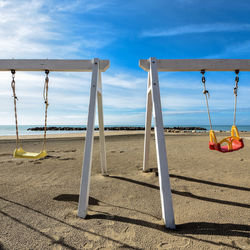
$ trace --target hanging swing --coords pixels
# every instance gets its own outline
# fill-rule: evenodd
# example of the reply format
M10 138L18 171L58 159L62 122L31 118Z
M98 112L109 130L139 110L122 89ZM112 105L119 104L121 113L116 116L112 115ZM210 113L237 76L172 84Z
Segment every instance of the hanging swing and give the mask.
M49 75L49 70L45 70L46 77L45 78L44 88L43 95L45 106L45 120L44 133L42 150L41 151L37 153L33 152L26 152L22 147L20 140L18 131L18 127L16 101L18 100L16 95L15 88L15 70L11 70L12 75L12 79L11 86L13 91L14 105L15 118L16 128L16 147L13 153L13 157L18 158L38 159L43 158L47 156L46 147L46 138L47 122L47 118L48 100L48 86L49 80L48 73Z
M203 87L204 87L203 93L205 96L208 115L210 125L209 138L210 138L209 145L209 149L214 150L216 150L223 153L235 151L240 149L244 147L243 139L239 136L239 133L237 128L235 124L236 122L236 112L237 96L239 77L238 78L239 70L235 70L236 77L235 78L235 82L234 93L235 97L234 116L234 120L233 125L231 129L231 136L225 138L218 142L214 131L212 128L212 124L210 114L208 102L209 93L205 85L206 80L204 74L205 74L205 70L201 70Z

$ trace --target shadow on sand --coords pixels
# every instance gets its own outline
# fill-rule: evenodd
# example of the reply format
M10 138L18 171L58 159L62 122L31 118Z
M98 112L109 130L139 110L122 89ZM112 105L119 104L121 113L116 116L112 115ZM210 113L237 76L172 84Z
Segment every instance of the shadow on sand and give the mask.
M59 195L53 198L53 200L62 201L73 202L77 202L78 204L79 199L79 195L73 194L62 194L60 195ZM89 199L89 205L99 205L99 200L96 199L90 196Z
M174 236L185 237L193 240L205 242L215 245L229 247L235 249L240 249L239 247L221 242L213 242L213 241L196 238L191 235L212 235L229 236L250 238L250 226L248 225L227 223L225 224L219 223L197 222L186 223L177 225L175 230L168 230L162 225L143 220L108 214L99 212L93 215L88 215L86 219L95 219L108 220L146 227L170 234ZM17 205L39 214L68 226L74 229L92 234L114 242L126 248L133 249L141 249L139 248L133 247L105 236L85 230L77 226L67 223L64 221L27 206L14 201L9 200L3 197L0 197L1 200ZM250 205L246 204L204 197L195 195L189 192L184 192L172 190L173 194L184 196L205 201L247 208L250 208ZM0 211L1 214L30 229L49 239L53 242L69 249L75 249L74 247L67 244L62 240L57 241L52 237L46 233L42 232L30 225L21 221L5 212ZM236 189L245 191L249 191L247 188L217 183L182 176L172 175L170 177L206 184L223 187ZM159 187L155 185L119 176L108 176L111 178L132 183L159 190ZM80 196L76 194L62 194L53 198L55 201L78 202ZM120 208L136 211L136 210L106 203L92 197L90 197L89 202L90 205L100 205L100 202L106 204ZM4 247L0 242L0 249L4 249Z
M241 203L229 201L216 199L212 198L195 195L190 192L184 192L175 190L171 190L173 194L174 194L187 197L205 201L218 203L221 204L235 206L246 208L250 208L250 205L248 204ZM118 179L124 181L125 181L139 185L140 185L154 189L160 190L159 189L159 187L155 185L148 183L143 182L131 179L125 177L117 176L108 176L111 178Z
M16 205L29 210L31 212L33 212L45 217L45 219L50 219L54 221L58 222L73 229L93 235L118 244L122 248L140 250L140 248L134 247L129 245L125 243L123 243L115 239L110 238L106 236L98 234L94 232L86 230L78 226L73 225L66 222L62 220L52 216L44 213L40 211L27 206L22 204L5 198L0 196L0 200ZM20 220L5 212L0 210L0 214L9 218L14 221L35 232L36 232L42 236L47 238L51 240L52 244L57 244L62 246L66 248L74 250L76 248L66 243L65 243L63 239L56 240L51 236L28 224ZM70 195L62 195L63 197L67 197L71 199L78 197L77 198L77 202L78 200L79 195L73 195L73 197L70 193ZM5 249L3 244L1 242L0 246L3 249ZM97 200L93 198L93 200Z

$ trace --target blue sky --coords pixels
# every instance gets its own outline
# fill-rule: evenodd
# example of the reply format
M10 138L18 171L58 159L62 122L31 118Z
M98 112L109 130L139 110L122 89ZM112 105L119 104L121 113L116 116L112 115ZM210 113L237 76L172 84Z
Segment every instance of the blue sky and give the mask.
M103 75L104 113L105 125L137 125L144 124L145 113L147 73L138 66L139 60L154 57L161 59L202 58L250 58L250 2L246 0L221 0L217 1L179 0L131 1L111 0L93 1L85 0L37 0L33 1L17 0L0 0L0 52L1 58L32 59L90 59L96 57L110 60L111 66ZM164 120L165 125L195 125L208 124L205 102L202 93L201 74L197 72L168 72L159 74ZM90 73L50 73L49 104L49 124L86 124L89 99ZM42 124L44 109L42 95L44 75L40 72L17 72L16 77L18 101L19 124ZM233 100L234 72L207 72L207 86L211 96L210 101L212 116L213 124L231 124L233 120ZM11 76L9 72L0 72L0 124L14 124L13 103L10 85ZM246 72L240 72L238 112L237 120L240 125L250 125L250 74Z

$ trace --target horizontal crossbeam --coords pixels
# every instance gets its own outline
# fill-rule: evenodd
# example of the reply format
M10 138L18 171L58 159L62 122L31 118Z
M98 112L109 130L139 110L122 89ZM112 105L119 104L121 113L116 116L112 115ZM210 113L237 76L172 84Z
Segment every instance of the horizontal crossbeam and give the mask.
M93 67L92 60L70 60L50 59L1 59L0 62L0 71L8 71L12 69L16 70L17 71L43 71L47 69L47 70L54 71L77 72L92 72ZM106 71L109 67L110 63L109 60L100 60L99 63L100 67L100 71L102 72Z
M199 71L203 69L207 71L233 71L237 69L241 71L250 71L250 60L248 59L157 59L157 67L158 71ZM139 61L139 66L146 71L150 71L150 65L149 60L143 59Z

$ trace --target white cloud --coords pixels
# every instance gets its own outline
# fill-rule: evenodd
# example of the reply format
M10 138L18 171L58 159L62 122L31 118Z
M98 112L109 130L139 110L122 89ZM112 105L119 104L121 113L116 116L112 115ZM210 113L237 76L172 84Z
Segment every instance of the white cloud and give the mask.
M140 124L144 124L144 120L146 103L146 87L147 77L143 78L127 73L123 73L112 75L105 72L102 76L103 82L103 92L104 114L105 124L109 125ZM49 86L49 105L48 120L49 124L86 124L89 101L89 94L91 77L91 73L61 73L51 72ZM168 120L168 116L174 116L191 115L193 114L202 115L206 113L206 109L205 102L200 81L200 75L195 80L190 76L184 80L180 75L169 74L165 75L160 75L162 79L160 79L163 114ZM44 105L42 95L44 80L44 72L17 72L16 76L17 94L19 98L18 107L19 124L42 124L44 115ZM209 101L211 112L233 112L233 105L234 101L233 90L233 80L231 87L226 84L227 80L221 85L216 82L212 78L208 83L208 88L211 92L211 97ZM14 124L13 100L10 86L11 76L10 72L1 72L0 97L0 113L5 120L1 119L1 124ZM239 110L249 107L248 99L250 88L246 85L242 85L239 91L239 100L238 104Z
M144 124L145 120L145 113L143 112L132 112L134 113L130 113L108 114L105 115L104 120L106 125L131 125L140 124ZM96 123L97 125L97 121L96 119Z
M0 24L0 34L1 38L0 45L0 49L1 57L18 57L26 54L29 56L36 54L39 56L42 54L47 54L49 51L49 49L43 42L47 40L59 39L59 34L53 31L54 24L51 18L47 15L40 12L40 8L42 7L42 1L8 1L7 4L1 5L0 8L1 17Z
M145 108L145 97L141 95L135 95L135 94L130 92L131 96L127 97L121 94L119 96L117 95L104 94L104 98L103 102L105 106L109 108L113 108L115 110L119 110L121 111L123 109L127 110L129 109L133 110Z
M142 32L141 36L144 37L163 37L180 35L189 34L205 33L212 32L233 32L246 31L250 31L250 24L246 23L241 24L231 23L213 23L211 24L197 24L185 25L167 29L163 30L149 30Z
M102 50L98 50L111 43L117 34L112 27L103 22L102 25L85 20L85 15L90 12L97 13L108 7L114 1L96 1L76 0L66 1L32 0L18 0L0 1L0 53L2 58L54 58L91 57ZM116 124L120 125L129 124L144 124L147 79L146 74L142 77L134 74L134 72L118 73L108 71L103 74L103 88L104 116L105 124ZM86 124L89 100L89 93L91 73L59 73L51 72L49 90L49 115L48 120L49 124ZM161 86L162 105L165 115L178 115L206 113L206 109L200 79L200 74L196 77L192 76L183 78L167 72L167 77L160 78ZM44 80L44 72L17 72L16 77L17 87L19 124L42 124L44 117L44 105L42 95ZM250 24L216 24L190 25L160 31L144 32L144 36L172 36L193 33L250 30ZM0 124L14 124L13 101L10 85L11 77L10 72L0 72L0 113L1 119ZM208 88L211 92L211 110L221 110L233 106L233 96L231 96L232 88L226 88L226 84L209 81ZM240 91L239 109L243 107L249 107L248 98L250 89L243 86ZM235 53L249 50L249 41L234 47ZM70 19L74 13L82 15L78 24Z
M66 0L62 1L58 2L60 3L55 3L54 6L51 6L51 9L52 7L54 11L65 12L78 12L83 13L88 12L95 11L106 6L106 5L110 5L110 1L104 1L94 0L90 1L86 0L72 0L70 1Z
M115 87L129 89L137 89L141 87L145 87L148 79L136 77L131 74L117 74L111 75L107 72L104 77L103 80L104 84L106 84Z
M205 113L207 113L207 111L205 110L192 111L188 110L185 111L185 110L181 111L163 111L163 115L177 115L190 114Z
M51 72L49 84L49 103L48 120L49 124L86 124L86 116L88 111L90 86L91 78L91 73L61 73ZM103 98L104 108L108 114L107 117L105 112L105 120L110 124L114 121L116 116L116 122L123 122L127 123L129 109L130 110L145 108L146 79L144 79L144 84L141 84L142 79L129 74L118 74L114 76L103 73ZM17 103L18 110L19 124L41 124L44 114L44 106L42 94L43 92L44 76L44 72L16 72L16 93L19 99ZM0 97L0 113L7 109L8 117L1 121L1 124L13 124L14 118L12 92L10 85L11 80L11 76L10 72L1 72ZM116 115L117 111L122 118L118 120ZM114 115L109 114L110 109ZM131 82L124 79L131 79ZM125 115L120 115L122 111ZM144 89L144 93L140 90Z
M42 0L14 0L10 1L0 1L0 34L1 38L0 43L0 50L1 58L67 58L79 56L79 52L87 57L92 55L96 50L105 46L114 40L114 36L112 36L112 28L103 23L102 27L94 25L85 20L84 24L69 22L70 17L57 14L55 8L53 12L53 5L57 6L54 1ZM68 4L65 2L60 6L71 6L73 11L77 10L79 6L85 7L89 10L100 8L104 5L93 2L90 4L86 4L86 1L79 1L75 0ZM72 31L80 28L81 33ZM86 36L82 34L87 34Z

